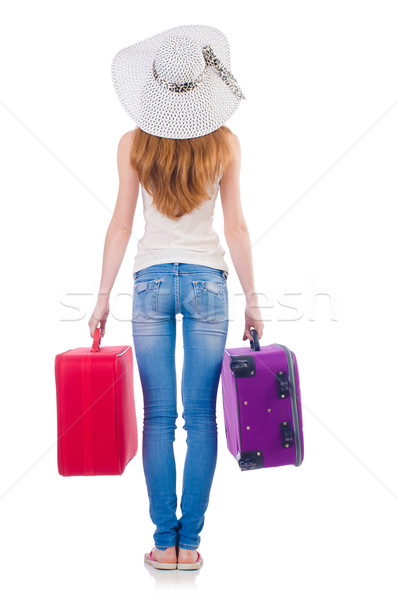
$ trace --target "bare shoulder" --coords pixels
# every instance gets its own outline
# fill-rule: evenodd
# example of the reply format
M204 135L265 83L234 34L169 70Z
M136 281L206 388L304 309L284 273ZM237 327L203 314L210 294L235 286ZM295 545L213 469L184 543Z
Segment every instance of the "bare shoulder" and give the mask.
M129 159L132 141L136 130L134 129L123 134L119 139L117 153L119 162L129 163Z
M230 161L226 167L223 176L221 180L221 185L224 189L228 182L234 184L236 179L239 175L240 171L241 157L241 148L239 138L233 131L229 135L230 141L231 157Z
M233 153L234 157L240 155L241 151L241 147L239 138L236 133L232 132L231 137L231 145L233 149Z
M119 141L119 150L123 151L129 151L133 138L136 129L134 129L127 132L122 135Z
M238 136L233 132L230 137L231 149L231 159L226 168L220 183L220 192L224 218L224 226L225 236L239 234L245 225L245 221L242 208L240 190L240 165L241 161L240 152L240 144Z
M120 139L118 144L117 155L117 163L120 176L124 180L128 178L131 182L136 178L136 172L132 167L130 157L131 145L133 138L134 134L136 130L134 129L123 134Z
M238 141L239 138L238 137L236 133L234 132L229 128L228 127L229 131L229 135L234 142Z
M236 133L234 132L229 128L228 129L228 135L230 139L230 142L233 147L239 147L240 145L239 139Z

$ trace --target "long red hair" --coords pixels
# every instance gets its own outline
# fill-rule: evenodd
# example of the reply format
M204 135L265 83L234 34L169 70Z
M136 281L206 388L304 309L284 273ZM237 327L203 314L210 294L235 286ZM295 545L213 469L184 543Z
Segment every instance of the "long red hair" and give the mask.
M153 198L153 203L160 212L170 218L175 220L199 207L202 202L211 198L211 190L217 180L225 170L232 157L230 142L231 131L227 126L222 126L213 132L196 138L182 139L163 138L149 134L137 127L133 132L130 151L130 161L137 174L141 184Z

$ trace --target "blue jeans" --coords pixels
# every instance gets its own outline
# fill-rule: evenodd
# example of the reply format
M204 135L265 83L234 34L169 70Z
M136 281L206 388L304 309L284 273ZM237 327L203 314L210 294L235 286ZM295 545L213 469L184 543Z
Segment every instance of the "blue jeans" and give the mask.
M227 271L201 265L175 262L154 265L134 273L132 328L135 352L143 393L144 411L142 458L149 500L149 511L152 522L156 525L154 536L155 545L160 551L177 544L181 548L194 550L198 548L216 465L217 449L216 400L228 328L228 308ZM183 427L187 432L187 448L184 466L181 505L181 518L177 520L176 467L173 445L177 418L177 390L175 357L176 335L176 317L179 312L182 316L184 358L181 387L184 423Z

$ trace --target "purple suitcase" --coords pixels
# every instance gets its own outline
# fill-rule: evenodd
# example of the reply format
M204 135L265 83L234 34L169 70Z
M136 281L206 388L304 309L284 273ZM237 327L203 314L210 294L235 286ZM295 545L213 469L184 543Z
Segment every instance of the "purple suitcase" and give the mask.
M260 347L258 335L255 329L250 328L254 341L250 341L250 348L245 347L225 349L221 372L224 418L228 450L236 459L241 470L246 470L287 465L301 466L304 455L304 450L300 385L296 355L288 348L280 344L276 344Z

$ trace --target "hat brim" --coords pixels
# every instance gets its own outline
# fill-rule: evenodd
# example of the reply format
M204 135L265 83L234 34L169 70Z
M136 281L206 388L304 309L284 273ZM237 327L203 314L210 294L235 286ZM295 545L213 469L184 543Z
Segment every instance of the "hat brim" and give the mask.
M227 39L221 31L213 27L201 25L189 25L175 27L120 50L113 59L111 66L112 79L116 93L123 107L135 122L143 131L160 137L184 139L197 137L208 134L220 127L230 118L239 106L241 99L235 95L221 78L214 67L207 67L202 81L193 89L182 92L174 92L160 85L153 75L152 66L156 51L166 38L172 34L189 36L201 44L201 46L210 45L227 69L230 69L230 51Z

